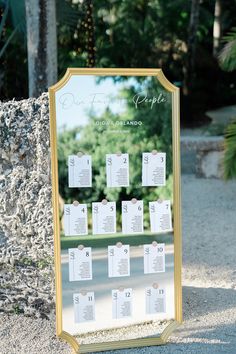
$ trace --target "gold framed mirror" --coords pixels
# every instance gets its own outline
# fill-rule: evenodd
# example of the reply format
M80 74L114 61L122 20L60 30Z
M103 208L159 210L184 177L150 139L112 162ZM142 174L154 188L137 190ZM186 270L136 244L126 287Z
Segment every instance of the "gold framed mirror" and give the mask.
M70 68L60 81L49 89L50 105L50 126L55 259L56 299L56 321L57 335L68 342L76 353L80 353L164 344L171 333L182 321L181 251L180 158L179 135L179 89L168 81L160 69L100 69Z

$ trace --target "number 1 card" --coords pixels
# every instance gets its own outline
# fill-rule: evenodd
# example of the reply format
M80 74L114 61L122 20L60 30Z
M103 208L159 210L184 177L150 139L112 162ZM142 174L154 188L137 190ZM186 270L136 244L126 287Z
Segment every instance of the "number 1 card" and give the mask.
M70 155L68 158L68 172L69 188L79 188L92 187L92 159L90 155L82 155L78 154L80 155Z

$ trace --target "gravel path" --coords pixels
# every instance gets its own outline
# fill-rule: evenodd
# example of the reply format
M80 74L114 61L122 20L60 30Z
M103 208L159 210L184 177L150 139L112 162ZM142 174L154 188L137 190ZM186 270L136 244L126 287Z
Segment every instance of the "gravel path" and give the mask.
M182 179L183 223L183 295L184 317L185 323L172 335L167 346L104 352L105 353L122 354L163 353L203 353L220 354L227 353L234 354L236 350L236 248L235 242L236 238L235 232L236 228L236 200L235 196L236 182L225 182L218 180L197 179L191 175L185 175ZM55 337L54 318L50 321L23 317L18 315L0 315L0 354L71 354L69 347Z

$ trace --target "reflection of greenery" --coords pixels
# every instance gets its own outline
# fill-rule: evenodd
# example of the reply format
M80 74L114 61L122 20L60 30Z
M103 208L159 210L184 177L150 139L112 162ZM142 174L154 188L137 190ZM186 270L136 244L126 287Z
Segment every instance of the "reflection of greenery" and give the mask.
M128 244L131 246L138 246L145 243L149 244L154 241L160 243L164 242L167 244L173 244L173 236L171 233L165 234L154 235L150 233L131 235L124 235L120 233L115 234L107 235L95 235L83 236L61 237L61 248L66 249L76 247L78 247L78 244L84 244L86 241L86 246L96 248L102 248L106 247L111 244L112 239L112 244L116 244L118 242L122 239L122 244Z
M84 127L80 127L70 130L64 130L59 134L58 145L59 173L59 188L62 198L69 203L76 199L82 201L89 203L107 198L109 200L117 201L135 198L144 200L146 213L144 219L146 226L149 221L147 202L162 198L168 198L172 199L172 154L171 103L171 95L162 89L156 79L150 79L122 91L119 98L127 99L127 109L118 115L110 111L109 108L99 117L95 115L90 116L88 125ZM149 152L154 149L167 153L167 183L166 187L158 188L141 186L142 167L142 152ZM67 162L68 155L77 153L79 151L92 155L93 177L93 187L81 189L68 189ZM130 187L124 188L106 188L105 155L108 153L115 153L119 151L129 153L130 159ZM133 101L133 97L138 93L142 101L145 90L146 97L151 98L156 97L160 94L164 95L166 102L151 106L150 102L143 102L136 108ZM128 121L134 122L137 121L142 126L124 125ZM120 206L118 203L117 207L119 215ZM118 224L120 221L120 216L118 216Z

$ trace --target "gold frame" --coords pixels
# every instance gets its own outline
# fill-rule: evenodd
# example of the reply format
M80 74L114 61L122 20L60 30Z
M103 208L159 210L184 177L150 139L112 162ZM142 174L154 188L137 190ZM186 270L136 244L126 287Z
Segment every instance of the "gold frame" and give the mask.
M181 206L180 183L180 129L179 98L179 88L170 83L164 75L161 69L135 69L77 68L68 68L63 78L53 86L49 88L50 114L50 134L51 156L52 184L52 195L53 213L54 235L55 271L56 303L56 333L58 337L68 342L73 349L74 353L85 353L126 348L139 347L165 344L170 335L182 322L182 296L181 273L182 257L181 234ZM82 75L115 76L119 75L128 76L156 76L164 88L168 91L172 93L172 126L173 158L173 170L174 180L173 184L174 190L173 194L174 202L173 212L175 221L174 226L174 278L175 300L175 319L167 326L159 337L153 338L145 338L129 340L108 342L104 343L80 345L74 337L62 329L62 293L61 270L60 228L59 220L58 175L57 152L56 116L55 93L66 84L72 75Z

